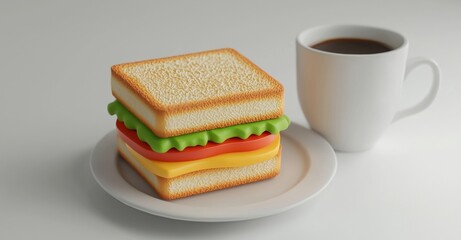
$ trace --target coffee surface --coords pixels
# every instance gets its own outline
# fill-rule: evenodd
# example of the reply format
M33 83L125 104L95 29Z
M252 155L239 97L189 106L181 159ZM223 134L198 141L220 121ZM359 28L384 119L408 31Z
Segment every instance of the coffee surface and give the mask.
M318 50L335 53L350 54L372 54L385 52L393 50L392 48L383 43L377 41L365 39L351 38L337 38L335 39L329 39L313 45L311 47Z

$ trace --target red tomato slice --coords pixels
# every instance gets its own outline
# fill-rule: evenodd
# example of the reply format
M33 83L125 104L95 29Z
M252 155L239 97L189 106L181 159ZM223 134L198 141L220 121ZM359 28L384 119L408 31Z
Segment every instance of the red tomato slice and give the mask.
M187 161L201 159L221 154L233 152L252 151L266 146L270 144L275 140L276 136L267 132L262 133L260 136L252 135L245 140L238 138L231 138L221 143L208 142L206 146L200 146L188 147L181 151L173 148L164 153L158 153L152 150L148 144L140 140L137 136L136 130L131 130L125 127L124 123L118 120L116 124L119 135L122 139L125 142L134 150L146 158L153 160L174 162L177 161Z

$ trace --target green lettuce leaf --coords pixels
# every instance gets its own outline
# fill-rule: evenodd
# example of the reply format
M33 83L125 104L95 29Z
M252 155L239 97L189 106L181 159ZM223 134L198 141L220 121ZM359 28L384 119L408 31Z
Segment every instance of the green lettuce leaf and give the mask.
M175 148L180 151L184 150L186 147L197 146L197 145L204 146L209 141L221 143L230 138L237 137L244 139L248 138L251 134L259 135L266 131L270 132L272 134L277 134L281 131L287 129L290 123L289 118L285 115L278 118L243 124L236 125L227 127L176 136L165 138L161 138L157 136L145 125L122 105L119 101L116 100L108 105L108 111L110 115L117 115L117 119L123 122L125 126L129 129L137 131L137 135L141 141L145 142L150 146L153 151L161 153L167 152L170 148Z

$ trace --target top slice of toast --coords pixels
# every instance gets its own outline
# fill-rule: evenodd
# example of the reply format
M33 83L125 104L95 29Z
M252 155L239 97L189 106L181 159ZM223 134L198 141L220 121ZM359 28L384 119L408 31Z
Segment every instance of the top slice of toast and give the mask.
M283 86L253 63L235 50L226 48L157 59L114 65L112 69L112 75L130 88L153 109L164 111L175 111L193 108L199 105L211 106L218 104L237 102L243 99L259 98L274 94L283 94Z

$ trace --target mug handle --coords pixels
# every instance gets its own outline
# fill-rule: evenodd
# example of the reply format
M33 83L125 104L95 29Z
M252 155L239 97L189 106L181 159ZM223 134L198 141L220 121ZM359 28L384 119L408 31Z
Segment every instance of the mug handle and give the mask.
M412 71L418 66L425 64L429 65L431 67L433 74L431 87L427 95L418 103L408 108L398 111L394 117L392 122L398 121L403 118L420 112L430 106L435 99L439 89L441 80L441 76L440 69L437 63L433 60L428 58L421 57L417 57L408 60L405 75L405 81L408 75Z

